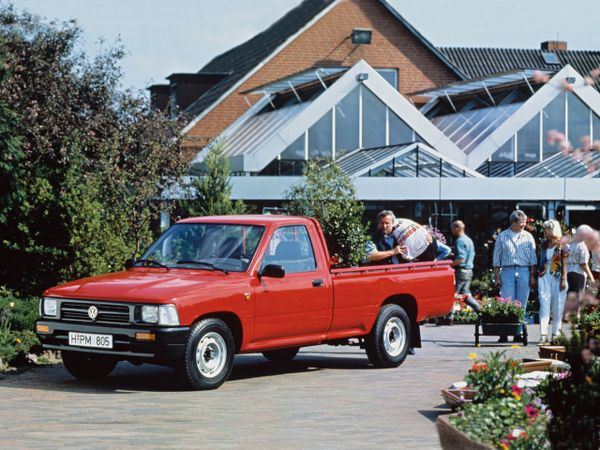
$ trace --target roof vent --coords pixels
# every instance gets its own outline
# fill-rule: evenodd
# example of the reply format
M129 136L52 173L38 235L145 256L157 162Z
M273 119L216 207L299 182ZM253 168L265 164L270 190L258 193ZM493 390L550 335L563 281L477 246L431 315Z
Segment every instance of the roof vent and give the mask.
M549 65L559 65L561 64L556 54L552 52L542 51L542 56L545 63Z

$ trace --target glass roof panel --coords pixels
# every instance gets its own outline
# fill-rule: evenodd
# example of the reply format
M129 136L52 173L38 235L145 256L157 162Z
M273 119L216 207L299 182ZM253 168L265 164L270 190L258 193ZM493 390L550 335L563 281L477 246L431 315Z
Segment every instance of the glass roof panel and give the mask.
M296 87L322 80L331 76L341 74L349 69L348 67L331 67L329 68L315 68L295 74L290 76L256 88L248 92L249 94L270 93L276 93L288 90L292 87Z
M600 152L591 151L584 155L583 153L575 157L561 153L556 154L549 158L535 165L529 169L516 175L520 177L546 177L563 178L567 177L574 178L581 178L589 176L588 165L593 165L597 167L600 163ZM584 158L590 158L586 162Z
M476 80L469 80L429 90L421 91L414 93L420 95L427 96L435 98L445 96L451 96L463 94L473 91L477 91L483 89L489 89L504 84L513 83L528 80L532 80L536 72L540 72L548 74L554 73L550 71L539 71L531 69L526 69L497 74Z
M264 144L282 129L286 125L308 107L312 103L306 102L273 111L249 117L233 129L223 134L224 142L224 147L223 151L225 156L233 156L243 154L251 154L260 150Z

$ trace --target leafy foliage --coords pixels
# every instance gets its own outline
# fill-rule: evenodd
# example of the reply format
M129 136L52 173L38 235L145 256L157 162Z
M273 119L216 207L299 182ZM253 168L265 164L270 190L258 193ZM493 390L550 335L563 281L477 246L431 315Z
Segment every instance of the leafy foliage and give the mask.
M464 381L473 389L477 391L474 400L477 403L488 401L489 399L509 397L513 396L512 386L517 383L517 375L523 372L521 364L517 361L513 359L504 357L505 352L491 352L481 361L475 358L469 373L465 376Z
M29 353L33 347L39 347L39 342L33 331L34 323L38 316L38 300L34 298L18 298L10 291L3 287L0 287L0 368L5 365L13 364L19 359L25 362L25 355Z
M23 292L39 294L45 288L67 279L100 273L120 267L125 258L139 253L152 239L151 222L166 205L160 203L161 192L176 183L186 168L179 139L183 118L173 121L162 113L151 109L148 101L139 94L120 90L119 82L121 74L118 64L125 52L121 47L114 47L92 60L75 51L81 32L73 23L47 24L27 13L20 13L10 6L0 6L0 145L0 177L3 189L0 198L0 283Z
M519 449L536 450L547 448L545 429L547 417L543 410L538 406L524 399L518 399L511 397L493 399L484 403L465 405L463 411L457 416L450 417L451 423L474 440L484 444L491 444L500 449Z
M320 221L331 256L338 255L340 266L349 266L356 265L364 259L367 239L367 229L360 220L364 212L364 207L362 203L356 200L355 190L351 179L333 162L327 165L317 161L310 161L307 166L304 181L292 187L285 195L288 210L292 215L312 216Z
M197 179L190 196L192 199L187 205L187 214L190 216L208 216L238 214L243 214L248 212L248 207L241 201L234 202L231 198L231 186L229 182L229 168L227 159L223 154L223 140L213 144L210 148L203 163L204 170Z
M554 378L549 378L540 386L541 397L553 414L548 426L548 434L553 448L560 450L573 449L600 449L600 417L598 413L600 409L600 345L596 337L588 333L585 328L581 327L578 331L574 327L571 338L565 338L566 344L566 360L572 368L564 377Z
M503 319L514 320L513 317L519 322L523 321L524 317L524 310L522 307L520 302L516 300L506 299L499 297L486 299L483 303L481 309L481 314L495 320L500 321Z

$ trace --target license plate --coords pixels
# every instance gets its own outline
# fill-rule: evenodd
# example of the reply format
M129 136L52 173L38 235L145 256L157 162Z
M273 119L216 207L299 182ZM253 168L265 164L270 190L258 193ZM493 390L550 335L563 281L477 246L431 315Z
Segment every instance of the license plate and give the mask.
M74 332L69 332L69 345L74 346L86 347L99 348L104 348L113 349L113 344L112 335L103 335L86 333Z

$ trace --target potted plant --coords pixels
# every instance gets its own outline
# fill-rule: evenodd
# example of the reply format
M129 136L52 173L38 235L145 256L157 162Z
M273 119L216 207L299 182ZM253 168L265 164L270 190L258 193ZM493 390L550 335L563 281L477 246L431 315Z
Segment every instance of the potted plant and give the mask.
M522 335L524 345L527 345L527 329L524 323L524 311L521 304L518 300L507 299L498 297L487 299L482 305L480 312L480 319L476 325L476 330L475 334L476 340L476 345L479 345L479 325L481 325L483 335L514 335Z
M437 428L442 448L476 450L498 448L506 450L510 448L527 449L541 449L546 447L545 428L547 418L544 406L534 395L534 391L525 389L519 386L518 377L524 371L520 361L505 357L505 352L491 352L481 361L474 352L468 356L474 362L464 380L467 384L466 388L476 392L472 402L461 402L458 414L438 417Z

